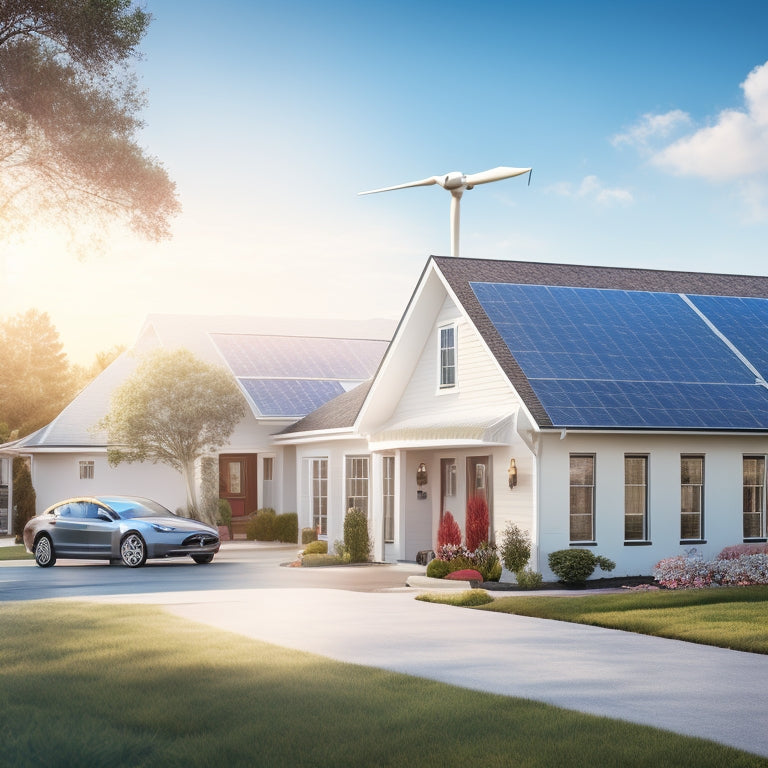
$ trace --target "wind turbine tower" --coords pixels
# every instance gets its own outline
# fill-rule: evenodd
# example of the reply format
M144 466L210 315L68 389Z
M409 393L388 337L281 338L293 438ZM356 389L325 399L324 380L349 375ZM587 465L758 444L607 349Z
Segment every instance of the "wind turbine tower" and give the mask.
M502 166L478 173L466 175L460 172L452 172L439 176L434 176L421 180L402 184L358 193L360 195L365 195L419 186L438 185L450 192L451 196L450 215L450 226L451 256L457 257L459 253L460 201L465 190L469 190L478 185L502 180L529 173L529 183L532 168L519 168Z

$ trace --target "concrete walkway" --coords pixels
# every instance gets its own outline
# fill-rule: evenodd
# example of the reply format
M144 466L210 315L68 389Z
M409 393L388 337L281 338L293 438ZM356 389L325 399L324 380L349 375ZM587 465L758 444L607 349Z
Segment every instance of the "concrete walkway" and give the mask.
M473 689L542 701L577 711L612 717L713 740L768 757L765 705L768 695L768 657L580 625L464 609L415 601L415 589L371 594L327 589L265 589L153 594L94 598L102 602L158 604L177 616L256 639L340 660L415 675Z

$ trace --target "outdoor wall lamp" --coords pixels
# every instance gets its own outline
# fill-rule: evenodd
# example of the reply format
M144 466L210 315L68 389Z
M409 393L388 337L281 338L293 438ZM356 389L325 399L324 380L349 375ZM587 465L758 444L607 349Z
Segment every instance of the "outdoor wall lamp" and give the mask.
M420 487L426 485L428 481L426 464L422 462L418 466L416 476L417 485Z
M518 477L517 472L516 462L514 458L511 457L508 472L508 478L509 488L512 489L517 485L517 481Z

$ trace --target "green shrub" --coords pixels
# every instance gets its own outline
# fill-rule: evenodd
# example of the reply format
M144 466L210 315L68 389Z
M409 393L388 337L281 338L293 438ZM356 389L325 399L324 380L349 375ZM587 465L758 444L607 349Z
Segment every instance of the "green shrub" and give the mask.
M13 502L14 506L13 523L13 529L16 543L22 543L23 530L27 522L35 515L36 499L36 493L33 486L28 461L24 458L16 456L13 460Z
M328 545L327 541L316 540L307 544L304 549L304 555L324 554L328 554Z
M432 594L426 593L416 596L416 600L427 602L452 605L462 607L472 607L484 605L493 602L494 598L486 591L481 589L471 589L459 593L449 594Z
M315 567L339 565L345 564L344 563L343 559L336 555L326 554L314 554L310 555L305 555L302 559L302 567Z
M523 570L529 561L531 553L531 543L529 535L527 531L522 531L515 523L509 523L502 533L501 544L499 548L500 555L505 567L512 573L516 573Z
M273 534L276 540L285 543L297 543L298 539L298 517L297 513L283 513L276 516Z
M475 562L468 557L464 556L457 556L448 561L450 569L449 572L459 571L457 570L475 569Z
M301 531L301 544L307 544L317 540L317 533L316 528L305 527Z
M548 560L550 568L561 582L572 584L584 583L598 566L603 570L613 570L615 563L609 559L602 556L596 556L590 550L578 548L560 550L550 553Z
M357 508L349 508L344 520L344 552L349 555L351 563L368 562L372 545L368 531L368 523L366 514Z
M276 514L273 508L264 508L257 511L255 515L249 521L246 528L246 537L249 540L264 541L274 541L276 537L275 532Z
M217 506L217 525L226 526L231 533L232 511L229 501L225 499L218 499Z
M432 578L436 578L440 579L445 578L446 575L451 572L450 562L433 558L428 564L426 570L426 576Z
M484 581L497 581L501 578L502 568L501 563L497 554L495 546L484 542L476 548L473 556L474 568L481 573Z
M543 581L543 575L526 567L524 570L520 570L515 574L518 586L522 589L529 590L538 589L541 585Z

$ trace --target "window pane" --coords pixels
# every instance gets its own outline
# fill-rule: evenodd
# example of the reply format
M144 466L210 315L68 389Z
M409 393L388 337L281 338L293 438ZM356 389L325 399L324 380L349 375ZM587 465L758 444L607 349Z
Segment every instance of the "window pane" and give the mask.
M452 327L440 328L440 387L450 387L455 386L456 374L456 360L455 329Z
M646 528L647 510L647 456L625 456L625 540L645 540L647 536Z
M394 541L394 495L395 491L394 474L394 467L395 461L394 457L388 456L383 457L383 493L384 537L385 542L389 543Z
M594 537L594 456L585 456L571 455L570 461L570 541L591 541Z
M765 486L766 480L765 457L758 456L754 457L744 457L743 462L743 537L748 538L760 538L765 536Z
M347 508L355 507L368 514L368 472L369 462L368 457L347 457L346 462L346 468Z

